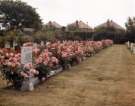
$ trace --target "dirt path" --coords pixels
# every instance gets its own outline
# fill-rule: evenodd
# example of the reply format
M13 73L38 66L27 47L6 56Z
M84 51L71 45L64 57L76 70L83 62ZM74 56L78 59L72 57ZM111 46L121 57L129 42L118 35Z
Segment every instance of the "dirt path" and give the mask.
M41 86L37 87L34 92L22 92L12 91L1 89L0 90L0 106L135 106L135 56L130 53L124 45L116 45L112 47L102 51L102 52L91 58L90 58L84 62L80 65L73 67L70 71L66 71L50 79L45 83ZM0 85L1 88L3 84L1 80Z

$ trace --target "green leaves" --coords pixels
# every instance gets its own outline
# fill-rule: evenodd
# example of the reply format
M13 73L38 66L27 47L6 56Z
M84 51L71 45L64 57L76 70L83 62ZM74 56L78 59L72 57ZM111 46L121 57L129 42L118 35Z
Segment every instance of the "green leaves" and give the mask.
M135 17L131 18L130 16L128 19L128 20L125 25L127 30L127 40L133 42L135 42Z
M8 21L14 25L18 26L20 22L21 24L22 22L23 27L28 27L37 29L41 28L42 23L40 18L38 14L36 12L35 8L32 7L28 5L24 2L18 1L20 0L15 1L11 0L3 0L1 1L0 2L0 11L6 14L6 21Z

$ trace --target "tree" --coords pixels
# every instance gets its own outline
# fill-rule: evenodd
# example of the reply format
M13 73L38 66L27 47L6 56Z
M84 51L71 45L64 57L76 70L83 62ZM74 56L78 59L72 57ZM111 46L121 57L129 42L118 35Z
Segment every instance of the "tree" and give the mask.
M19 0L0 0L0 11L6 15L6 22L10 22L11 24L11 26L16 27L17 27L17 28L21 26L26 27L38 29L41 28L42 23L40 18L38 14L36 13L36 9L27 4L26 3Z
M135 17L132 18L130 17L129 16L128 20L125 25L127 30L127 35L126 33L127 37L127 41L128 40L132 42L135 42Z
M95 31L93 35L93 39L96 40L108 39L112 39L114 42L115 43L124 43L125 41L125 30L116 28L113 26L109 26L107 27L103 27L95 28Z

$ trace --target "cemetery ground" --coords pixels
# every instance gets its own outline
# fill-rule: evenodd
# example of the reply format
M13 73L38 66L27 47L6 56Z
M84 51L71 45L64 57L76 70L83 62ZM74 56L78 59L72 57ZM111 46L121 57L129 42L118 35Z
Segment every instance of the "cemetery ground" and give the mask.
M129 50L127 49L125 45L115 45L112 47L110 47L102 51L94 56L89 58L81 64L71 68L71 69L63 72L51 78L41 85L37 86L35 90L32 92L22 92L13 90L5 89L4 86L6 86L4 81L0 80L0 106L135 106L135 55L131 54Z

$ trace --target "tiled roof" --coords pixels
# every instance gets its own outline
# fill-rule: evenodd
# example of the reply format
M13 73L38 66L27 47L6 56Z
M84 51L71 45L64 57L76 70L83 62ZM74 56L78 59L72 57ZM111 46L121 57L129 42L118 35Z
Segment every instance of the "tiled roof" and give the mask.
M96 27L94 28L106 27L104 28L108 27L112 27L118 29L124 30L124 28L112 20L108 20L108 21L100 25L99 25Z
M51 26L57 28L62 28L62 26L61 25L54 21L52 21L54 22L50 21L44 26Z
M90 26L82 21L77 21L73 23L68 25L68 26L72 26L82 29L92 29Z

